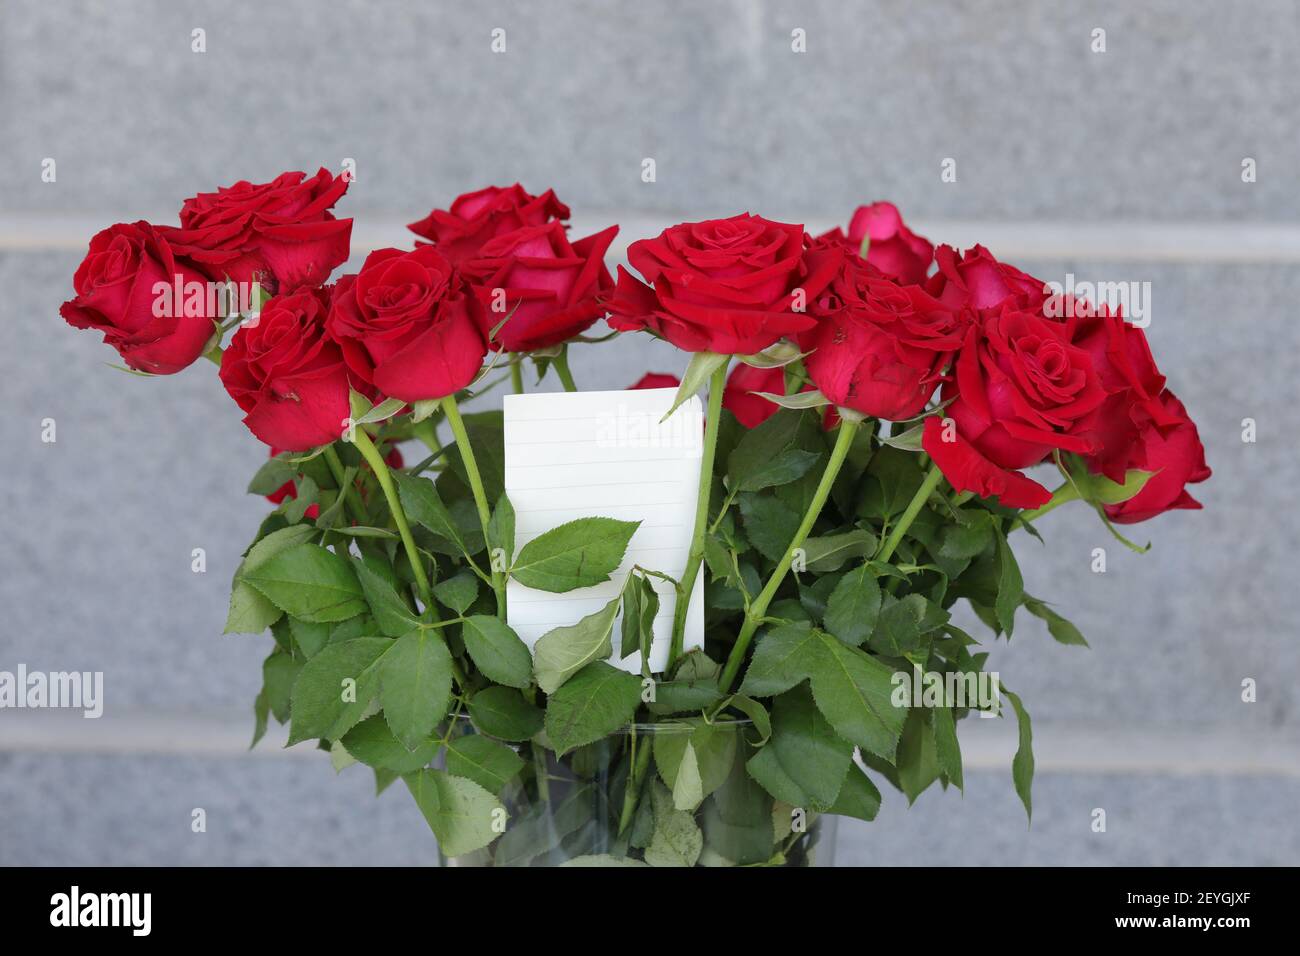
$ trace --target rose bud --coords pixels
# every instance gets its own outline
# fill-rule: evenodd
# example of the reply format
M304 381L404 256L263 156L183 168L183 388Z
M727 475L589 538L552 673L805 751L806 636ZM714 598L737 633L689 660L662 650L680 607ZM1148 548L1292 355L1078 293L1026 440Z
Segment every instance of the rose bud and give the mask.
M1035 508L1051 498L1046 488L1015 472L1043 461L1056 449L1087 455L1095 450L1091 440L1071 433L1074 427L1105 400L1106 394L1087 352L1069 343L1065 327L1042 316L1009 308L985 314L970 330L954 364L956 374L942 385L941 397L952 402L942 412L952 423L946 427L937 416L927 420L922 446L957 490L997 497L1007 507Z
M349 181L322 168L310 180L301 172L284 172L270 183L254 184L242 181L211 193L201 193L185 201L180 214L181 228L168 227L163 231L179 255L194 263L216 282L230 281L250 285L256 281L270 293L293 291L302 286L323 284L333 270L348 259L352 219L337 220L329 210L346 192Z
M843 257L843 248L827 244L805 250L804 227L774 222L744 213L733 218L675 225L653 239L640 240L629 246L628 260L643 276L643 283L620 266L615 290L607 297L610 327L623 331L647 329L687 352L709 351L725 354L750 354L759 352L783 338L809 329L816 323L806 310L832 279Z
M276 449L302 452L339 439L350 413L348 372L339 346L327 335L325 322L329 306L329 289L305 289L272 298L263 305L258 323L242 326L234 335L222 358L220 377L227 391L246 414L243 422L262 441Z
M442 254L455 265L477 255L486 242L522 227L539 226L555 220L568 220L571 211L549 190L539 196L532 196L517 183L504 188L494 186L459 196L448 210L433 209L424 219L407 226L410 230L434 243Z
M524 227L489 240L462 268L480 302L485 335L490 335L500 325L490 343L492 348L512 352L526 352L558 345L589 328L604 312L596 296L611 289L613 283L603 259L618 229L616 225L571 244L559 221L543 225Z
M1116 523L1136 523L1173 509L1199 509L1203 506L1188 493L1186 485L1204 481L1211 475L1196 426L1172 392L1167 390L1158 398L1167 424L1158 424L1143 406L1138 406L1139 440L1132 448L1128 467L1153 474L1135 496L1122 503L1104 506L1107 516Z
M467 386L478 374L487 350L479 318L480 309L465 279L434 246L423 245L410 252L384 248L369 254L358 275L343 277L336 285L328 321L330 333L339 343L350 371L361 381L372 385L384 395L410 402L442 398Z
M897 422L920 415L957 348L964 343L966 320L915 285L900 285L860 258L852 255L814 307L818 325L800 337L801 346L810 352L803 363L813 383L835 406L850 408L869 416Z
M628 390L671 388L678 388L681 383L677 376L663 373L647 373L634 384L629 386Z
M102 331L105 342L116 349L130 368L155 374L173 374L195 362L216 330L206 305L199 309L187 308L185 296L176 297L175 290L195 283L206 284L205 276L176 261L172 248L155 227L143 221L130 224L115 224L93 236L88 253L74 274L75 298L61 305L60 314L73 327Z
M859 253L864 238L870 238L867 261L884 274L904 284L918 284L924 282L934 257L934 248L928 240L911 232L904 223L898 209L889 202L877 202L858 207L851 220L847 236L839 226L817 238L821 241L829 240L844 244L854 255Z
M978 244L960 255L949 245L941 245L934 253L938 271L926 281L926 291L953 309L968 308L979 310L995 309L1012 299L1019 308L1037 311L1048 295L1046 284L1014 267L998 261L984 246Z

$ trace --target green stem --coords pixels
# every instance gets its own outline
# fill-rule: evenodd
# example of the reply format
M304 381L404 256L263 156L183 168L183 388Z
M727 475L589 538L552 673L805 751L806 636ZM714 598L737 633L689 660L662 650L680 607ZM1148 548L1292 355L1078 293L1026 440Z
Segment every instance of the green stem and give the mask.
M220 344L213 346L213 347L204 353L204 357L220 368L224 354L224 350Z
M322 455L339 489L339 494L344 495L345 506L358 525L364 525L366 521L366 513L357 496L355 488L346 479L346 471L333 445L326 447Z
M1016 516L1016 525L1031 522L1051 511L1062 504L1079 499L1080 495L1078 487L1071 481L1067 481L1055 490L1050 500L1039 508L1022 512Z
M937 465L932 464L923 481L876 556L877 561L886 562L893 554L904 535L919 513L932 493L942 481L944 476Z
M415 544L406 515L401 505L400 498L388 467L363 427L357 426L352 431L352 440L375 474L387 501L412 568L421 601L426 608L433 607L433 602L429 584L418 549Z
M442 401L442 408L452 431L463 461L478 513L486 547L490 548L489 527L491 512L473 450L454 395L448 395ZM502 574L496 568L489 553L491 573L491 585L496 598L498 616L504 618L506 607L505 586Z
M639 799L639 791L649 764L652 748L650 738L638 741L634 727L631 738L634 748L639 747L634 760L629 762L629 774L625 789L625 793L617 835L623 835L631 824Z
M708 405L701 461L695 520L688 560L678 585L670 645L665 672L669 672L684 649L685 623L695 580L703 558L709 511L713 471L723 396L730 357L712 373L709 388Z
M862 422L844 418L841 423L834 448L829 461L794 537L763 589L749 606L736 641L729 655L719 682L722 693L727 694L743 662L745 653L772 600L790 569L795 553L805 541L823 508L838 474L852 446L855 434Z
M561 347L558 355L551 360L566 392L574 392L578 391L568 365L567 352L568 347L567 343Z
M511 363L510 369L512 386L514 393L521 394L524 392L524 386L521 361L516 356L516 360Z

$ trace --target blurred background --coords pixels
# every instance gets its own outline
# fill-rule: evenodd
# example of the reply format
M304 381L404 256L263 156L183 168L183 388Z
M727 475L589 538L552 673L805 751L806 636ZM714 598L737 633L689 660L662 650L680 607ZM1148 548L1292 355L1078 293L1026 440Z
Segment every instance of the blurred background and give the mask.
M364 766L335 774L326 755L272 735L250 754L253 703L270 637L222 636L231 573L268 505L243 490L265 455L205 362L164 381L121 375L98 335L69 329L56 313L92 233L117 220L174 221L182 199L202 189L354 161L357 179L336 212L354 218L354 266L371 247L411 244L403 225L487 183L554 190L573 208L575 236L618 221L624 230L611 254L673 222L749 210L822 229L846 221L857 204L887 198L932 242L975 243L1043 278L1150 283L1150 342L1200 430L1215 477L1193 490L1206 510L1171 513L1132 530L1156 546L1144 557L1122 549L1083 507L1064 508L1039 523L1048 543L1016 542L1028 589L1076 621L1093 647L1061 647L1027 614L989 662L1032 712L1038 769L1032 828L1011 786L1012 721L970 720L962 726L967 792L930 790L912 807L891 791L876 822L840 825L841 864L1275 864L1300 862L1300 646L1296 624L1296 435L1300 433L1300 272L1300 107L1291 60L1300 41L1300 17L1292 0L1115 2L740 0L721 2L277 2L4 0L0 15L0 352L3 365L0 669L104 671L105 713L0 710L0 864L434 864L434 839L401 786L375 798ZM573 371L582 388L624 388L646 371L681 372L683 356L628 335L609 345L573 347ZM191 551L206 549L207 573L191 572ZM207 833L191 832L193 809L206 810ZM1107 572L1092 572L1095 547L1107 548ZM57 442L41 442L43 419L57 421ZM1245 418L1257 422L1257 442L1242 442ZM1257 701L1242 701L1244 679L1257 681ZM944 160L955 161L956 182L940 181ZM644 159L655 160L655 182L642 181Z

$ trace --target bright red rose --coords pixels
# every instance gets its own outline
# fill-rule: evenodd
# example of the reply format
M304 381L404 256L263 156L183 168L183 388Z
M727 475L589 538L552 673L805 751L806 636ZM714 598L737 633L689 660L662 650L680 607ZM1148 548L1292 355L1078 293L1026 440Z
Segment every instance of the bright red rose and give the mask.
M558 345L589 328L605 312L596 297L612 288L612 280L603 260L618 229L616 225L571 244L561 223L555 221L542 225L524 227L488 240L475 257L461 266L481 304L485 335L490 335L495 327L505 321L490 343L492 348L513 352L526 352Z
M478 255L482 246L490 240L522 227L537 226L556 220L568 220L571 211L549 190L539 196L532 196L517 183L505 188L493 186L457 197L449 210L434 209L424 219L407 226L412 231L435 244L447 259L456 264Z
M782 338L810 329L816 321L805 311L836 274L844 249L827 243L806 250L804 228L744 214L732 218L676 225L653 239L640 240L629 246L628 259L646 281L641 282L620 266L615 290L607 299L610 326L621 331L649 329L687 352L709 351L727 354L752 354L765 349Z
M163 231L179 257L184 257L216 281L257 282L270 293L287 292L304 286L324 284L331 272L348 258L352 219L337 220L330 210L348 189L348 181L322 168L309 180L303 172L284 172L270 183L256 184L242 181L211 193L201 193L185 201L180 214L181 228L167 227Z
M629 390L672 388L678 388L681 383L677 376L663 373L647 373L634 384L629 386Z
M979 310L995 309L1012 299L1018 307L1036 311L1047 297L1045 283L1010 265L1000 262L981 244L959 254L951 246L941 245L934 254L938 270L926 283L927 291L946 305L955 308L967 307Z
M926 423L923 446L956 489L997 496L1007 507L1038 507L1051 497L1046 488L1013 472L1042 462L1055 449L1087 455L1095 450L1090 439L1074 434L1078 424L1103 403L1107 396L1087 351L1069 343L1066 327L1039 315L1009 308L985 313L969 331L955 362L955 376L944 383L940 397L953 400L943 411L956 428L942 428L937 418Z
M462 274L433 246L425 245L407 253L396 249L379 249L368 256L358 275L342 277L336 286L328 322L331 335L340 343L349 369L362 381L372 385L385 395L410 402L441 398L465 388L478 374L487 350L478 314L480 309Z
M887 275L905 284L918 284L924 282L934 257L934 248L928 240L911 232L904 223L898 209L889 202L877 202L858 207L851 220L847 237L839 227L821 235L818 240L829 240L844 244L855 254L859 252L864 238L870 237L867 261Z
M1186 491L1186 485L1207 480L1211 475L1196 426L1172 392L1166 390L1158 399L1166 424L1158 424L1144 406L1136 406L1140 438L1130 450L1129 468L1153 473L1141 490L1132 498L1119 504L1105 506L1106 515L1115 523L1136 523L1173 509L1199 509L1203 506Z
M264 303L258 321L239 327L223 355L219 377L228 392L246 413L244 422L256 437L272 447L290 451L304 451L337 440L350 413L349 378L341 350L326 332L329 289L305 289L272 298Z
M945 368L964 341L969 309L957 312L927 294L921 286L897 283L860 258L851 255L812 310L819 320L816 327L800 336L801 347L810 352L803 363L813 383L835 406L851 408L869 416L895 421L913 418L921 412L938 385Z
M172 374L194 363L215 331L212 315L185 315L184 300L178 300L173 291L190 283L207 283L203 275L176 261L172 248L155 227L143 221L113 225L92 237L87 255L75 272L73 283L76 297L62 304L60 314L72 327L102 331L106 343L116 348L129 368L156 374Z
M779 410L778 405L754 393L761 392L785 394L784 368L760 368L741 363L736 366L728 376L724 390L722 406L734 414L738 421L747 428L754 428Z

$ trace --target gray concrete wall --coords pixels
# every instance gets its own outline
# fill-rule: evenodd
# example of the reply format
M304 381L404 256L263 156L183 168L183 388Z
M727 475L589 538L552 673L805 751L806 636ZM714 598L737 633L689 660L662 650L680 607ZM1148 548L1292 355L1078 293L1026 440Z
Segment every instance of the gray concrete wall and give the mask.
M877 824L842 827L840 859L851 862L1284 863L1299 860L1300 658L1294 615L1297 382L1300 113L1289 58L1300 37L1293 3L984 3L380 3L6 2L0 13L0 354L3 366L0 668L104 670L108 710L100 721L0 710L0 863L419 863L433 860L433 840L404 793L371 799L366 772L274 750L242 755L266 640L220 635L230 574L264 507L241 490L262 456L206 363L164 381L115 373L97 336L68 329L56 315L89 234L117 218L168 217L197 189L355 158L359 178L340 210L357 218L357 247L404 240L399 226L470 187L519 179L534 189L554 186L584 224L625 223L625 241L672 221L746 209L821 224L843 219L859 201L891 197L936 240L981 238L1037 275L1151 282L1153 349L1200 427L1215 478L1195 490L1206 511L1170 514L1136 530L1156 545L1145 557L1124 552L1084 510L1063 509L1040 524L1049 543L1019 542L1027 587L1077 621L1093 649L1060 648L1030 619L992 661L1033 712L1039 764L1035 824L1027 830L1009 779L1010 740L1001 721L970 722L967 795L927 793L912 810L890 798ZM647 370L680 371L682 356L627 336L608 346L575 348L574 371L583 387L622 387ZM209 833L189 832L191 808L208 809ZM1240 701L1242 678L1259 680L1258 703ZM958 182L939 183L943 158L957 159ZM190 572L192 548L207 549L207 574ZM1091 550L1108 548L1108 572L1091 572ZM492 28L506 28L507 53L490 53ZM1107 833L1090 832L1093 808L1108 809ZM640 182L642 158L657 159L657 183ZM1258 160L1258 182L1241 182L1242 158ZM45 417L57 419L58 443L39 441ZM1241 443L1244 417L1257 419L1259 441ZM206 29L207 53L190 52L193 28ZM793 29L807 30L807 54L790 51ZM57 160L57 182L40 181L43 158ZM1107 30L1107 52L1090 52L1095 27Z

